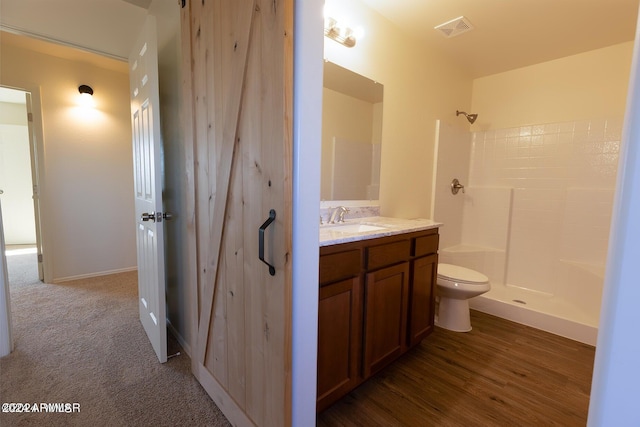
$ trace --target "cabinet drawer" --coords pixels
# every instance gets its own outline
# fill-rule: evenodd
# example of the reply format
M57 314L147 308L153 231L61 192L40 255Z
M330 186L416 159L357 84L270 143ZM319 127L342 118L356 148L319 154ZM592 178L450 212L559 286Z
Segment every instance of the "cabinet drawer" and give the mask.
M410 256L411 244L411 240L403 240L399 241L373 246L367 248L366 270L372 270L407 260Z
M429 254L437 253L438 249L439 235L437 234L433 234L431 235L423 236L415 238L415 251L414 256L418 257Z
M319 281L321 285L356 276L360 274L360 265L361 261L360 256L360 250L356 249L325 255L320 256L319 269Z

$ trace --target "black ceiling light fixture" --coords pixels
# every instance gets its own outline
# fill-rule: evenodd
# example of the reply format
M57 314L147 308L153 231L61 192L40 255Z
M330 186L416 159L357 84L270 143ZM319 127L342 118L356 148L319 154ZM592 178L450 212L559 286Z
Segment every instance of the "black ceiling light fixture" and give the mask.
M78 88L80 94L87 94L92 96L94 92L93 90L90 86L86 85L80 85Z

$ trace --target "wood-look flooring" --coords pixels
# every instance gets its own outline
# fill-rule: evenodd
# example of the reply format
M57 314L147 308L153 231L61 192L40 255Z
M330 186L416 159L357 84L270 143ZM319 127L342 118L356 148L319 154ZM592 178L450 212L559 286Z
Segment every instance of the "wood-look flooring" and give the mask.
M595 351L594 347L472 310L471 319L473 330L468 333L457 333L438 328L419 345L319 415L317 419L317 426L482 426L586 426L590 390Z

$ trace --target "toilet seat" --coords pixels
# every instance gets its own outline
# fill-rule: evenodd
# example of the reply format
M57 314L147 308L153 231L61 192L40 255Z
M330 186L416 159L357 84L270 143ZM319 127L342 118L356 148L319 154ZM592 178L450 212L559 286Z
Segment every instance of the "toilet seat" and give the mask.
M437 276L442 279L459 283L463 283L473 285L479 285L488 283L489 281L488 277L481 273L464 267L443 263L438 264Z

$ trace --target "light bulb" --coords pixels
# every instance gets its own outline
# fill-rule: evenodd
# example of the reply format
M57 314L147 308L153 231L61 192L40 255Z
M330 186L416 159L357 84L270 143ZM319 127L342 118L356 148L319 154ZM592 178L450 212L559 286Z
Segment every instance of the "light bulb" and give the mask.
M92 95L88 93L81 93L79 97L79 102L80 106L88 108L93 108L95 105L95 103Z

